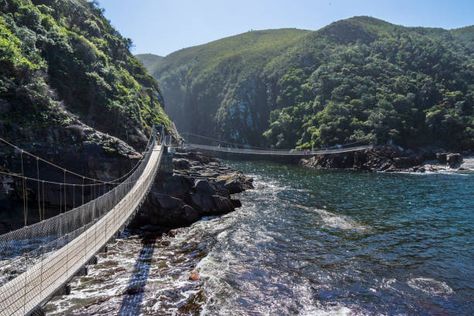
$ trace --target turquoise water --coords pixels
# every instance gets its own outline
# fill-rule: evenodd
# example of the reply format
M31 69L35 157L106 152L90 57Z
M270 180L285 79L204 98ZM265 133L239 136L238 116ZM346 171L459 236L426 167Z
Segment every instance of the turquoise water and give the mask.
M360 315L414 315L474 315L474 174L431 174L427 175L363 173L309 170L297 167L255 162L228 162L233 167L255 177L256 189L244 193L241 197L244 207L220 220L227 222L226 229L216 230L213 243L206 258L198 265L204 278L207 301L203 313L224 315L228 313L247 315L318 315L325 314Z

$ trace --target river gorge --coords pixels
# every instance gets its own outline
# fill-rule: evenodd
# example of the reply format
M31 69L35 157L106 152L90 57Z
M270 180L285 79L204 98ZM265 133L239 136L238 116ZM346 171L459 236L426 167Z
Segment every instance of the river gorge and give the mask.
M45 307L48 315L116 314L173 315L199 314L206 315L388 315L408 314L429 315L469 315L474 309L474 246L474 199L474 175L471 171L422 174L409 173L401 174L313 170L292 166L259 162L244 162L226 161L229 166L253 177L255 188L238 195L243 207L221 217L207 217L188 227L176 229L162 236L126 231L99 256L98 264L89 266L89 274L72 281L70 295L56 297ZM472 160L466 159L464 168L472 167Z

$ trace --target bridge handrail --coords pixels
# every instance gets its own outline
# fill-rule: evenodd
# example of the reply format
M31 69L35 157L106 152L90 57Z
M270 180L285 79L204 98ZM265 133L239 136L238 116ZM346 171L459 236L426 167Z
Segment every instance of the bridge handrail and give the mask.
M71 217L75 220L79 220L82 226L75 225L76 230L71 230L62 236L71 240L60 248L50 253L42 253L41 258L24 272L19 275L12 280L0 287L0 315L20 315L29 313L37 306L49 298L100 250L129 219L143 201L151 186L159 166L163 150L161 146L157 146L153 139L152 148L143 162L127 180L97 199L88 203L88 211L93 215L99 207L109 210L100 216L96 216L90 222L85 224L74 215ZM61 227L68 227L69 223Z
M152 135L150 142L142 160L131 175L120 184L114 188L95 199L68 211L31 225L4 234L0 236L0 247L1 259L23 255L31 251L31 248L23 248L18 246L25 241L32 242L36 239L45 241L49 243L62 236L76 230L81 227L101 217L117 203L125 195L127 191L139 177L146 165L150 157L152 149L156 141Z
M270 150L264 150L252 149L238 148L222 147L206 145L196 144L186 144L186 147L192 149L197 149L213 151L217 152L230 153L242 154L263 155L286 156L296 156L307 157L320 154L331 154L348 152L359 151L373 148L373 145L365 145L350 147L331 149L323 149L315 151L292 151Z

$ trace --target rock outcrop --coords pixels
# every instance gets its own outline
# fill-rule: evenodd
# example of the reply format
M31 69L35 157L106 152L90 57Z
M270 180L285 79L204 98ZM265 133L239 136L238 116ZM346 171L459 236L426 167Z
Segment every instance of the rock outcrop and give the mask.
M319 169L346 169L372 171L393 172L399 172L403 171L416 172L437 171L444 168L459 168L463 161L462 155L458 153L450 153L440 152L436 150L417 150L419 151L408 150L395 146L378 146L363 151L342 153L327 155L317 155L308 159L303 159L300 163L302 166Z
M225 214L234 211L236 207L240 207L240 201L233 199L231 195L253 188L252 179L245 176L241 173L223 165L217 160L199 153L191 152L179 152L174 154L173 163L173 173L160 172L156 179L154 186L143 208L132 223L132 227L147 227L151 229L161 227L178 227L188 225L205 216L213 216Z

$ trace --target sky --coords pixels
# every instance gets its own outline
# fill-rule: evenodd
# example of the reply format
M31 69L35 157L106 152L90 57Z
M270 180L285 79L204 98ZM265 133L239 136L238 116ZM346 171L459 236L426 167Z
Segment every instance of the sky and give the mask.
M134 54L151 53L163 56L180 49L205 43L225 37L253 30L284 28L295 28L316 30L334 21L359 15L368 15L396 24L411 26L441 27L448 29L474 25L474 0L303 0L134 0L98 0L100 7L105 8L105 15L120 32L124 36L132 39L134 46L132 50Z

